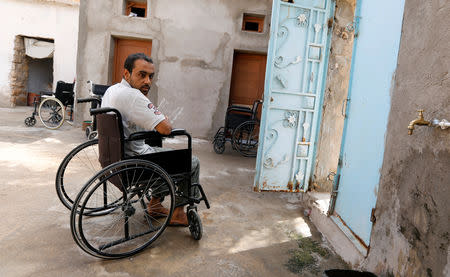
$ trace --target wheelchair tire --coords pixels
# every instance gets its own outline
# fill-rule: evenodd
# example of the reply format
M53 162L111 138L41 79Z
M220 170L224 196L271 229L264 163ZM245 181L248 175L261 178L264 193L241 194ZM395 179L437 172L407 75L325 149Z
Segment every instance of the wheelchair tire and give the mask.
M224 132L219 132L214 139L213 144L213 146L215 153L220 154L221 154L224 152L225 148L225 139Z
M241 155L248 157L255 157L257 153L258 146L259 132L259 123L256 121L246 121L235 127L237 128L233 131L232 138L232 142L233 148L237 150Z
M187 214L189 225L189 229L192 237L196 240L200 240L202 237L203 230L201 220L196 210L194 209L189 209Z
M135 254L146 248L158 238L169 224L175 205L174 183L171 177L159 166L149 161L134 159L117 162L106 167L93 176L83 187L76 198L71 211L70 224L73 238L83 251L94 256L107 259L124 258ZM161 194L165 195L163 204L168 209L168 214L150 214L147 210L148 196L152 197L157 193L159 199ZM86 210L86 207L97 207L96 210ZM91 213L97 213L95 217Z
M49 129L57 129L63 124L65 117L65 112L64 107L61 101L54 97L46 97L41 103L39 107L39 116L40 120L45 127Z
M28 117L27 117L24 122L27 127L31 127L35 125L36 123L36 119L32 116Z
M70 210L77 195L87 180L88 180L102 168L99 162L98 145L98 140L95 139L81 144L68 153L61 163L57 171L55 183L57 194L63 205Z

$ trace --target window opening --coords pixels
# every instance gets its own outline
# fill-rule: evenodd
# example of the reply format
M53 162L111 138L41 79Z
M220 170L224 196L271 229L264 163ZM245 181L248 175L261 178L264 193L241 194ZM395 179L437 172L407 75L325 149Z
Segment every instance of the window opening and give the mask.
M126 4L125 15L129 16L130 17L146 17L147 15L147 3L145 0L143 1L135 0L137 1L127 1Z
M257 32L261 33L263 32L264 20L265 16L264 15L260 15L244 14L243 19L242 30L244 31Z

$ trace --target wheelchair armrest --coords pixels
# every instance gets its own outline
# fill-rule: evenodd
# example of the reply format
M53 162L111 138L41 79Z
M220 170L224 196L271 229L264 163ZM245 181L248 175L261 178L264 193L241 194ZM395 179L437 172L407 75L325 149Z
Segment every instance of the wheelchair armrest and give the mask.
M93 102L97 102L97 104L101 104L101 101L97 98L92 97L90 98L79 98L77 99L77 103L82 103Z
M125 140L129 141L134 140L139 140L148 138L153 137L161 137L163 136L156 131L143 131L141 132L137 132L130 134L130 136Z
M227 113L230 112L239 112L252 114L252 110L250 108L239 106L231 106L227 109Z
M179 136L183 135L190 136L189 133L185 132L187 131L183 129L172 129L171 133L168 135L166 136L169 137Z
M244 105L240 105L234 104L232 105L228 108L233 108L246 109L251 111L252 107L251 109L251 106Z
M119 111L117 109L106 107L102 107L104 108L100 108L90 109L90 113L92 116L95 115L104 113L113 112L121 119L121 115Z
M171 138L171 137L184 135L191 136L183 129L173 129L171 133L167 135L160 134L159 132L155 131L145 131L132 133L128 138L128 140L135 140L148 138L154 136L159 137L163 137L161 138L167 137Z
M52 96L53 94L53 92L49 91L40 91L39 94L41 95L45 95Z
M190 149L192 146L192 139L190 135L186 130L182 129L173 129L171 133L167 135L163 135L156 131L146 131L133 133L125 140L127 141L138 140L150 138L155 137L160 137L161 139L168 138L172 138L176 136L187 136L188 140L188 148Z

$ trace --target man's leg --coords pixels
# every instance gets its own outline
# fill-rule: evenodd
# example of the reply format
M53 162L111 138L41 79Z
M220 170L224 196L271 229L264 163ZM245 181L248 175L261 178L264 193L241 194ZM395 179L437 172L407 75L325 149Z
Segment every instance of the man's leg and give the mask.
M186 199L180 198L175 198L175 204L177 208L174 211L170 224L175 225L188 226L188 221L187 216L184 210L184 207L187 203ZM199 182L199 178L200 164L199 160L196 156L192 156L191 171L191 184L197 183ZM180 182L178 189L182 191L183 195L189 196L188 186L188 182ZM197 188L193 188L194 192L194 196L198 196L199 192Z
M188 226L187 216L184 210L184 207L187 203L186 199L179 197L175 197L175 207L170 224L171 225L175 225ZM163 207L160 201L160 197L158 194L156 197L152 197L151 201L148 204L148 210L150 214L159 215L163 215L163 216L168 214L168 210ZM191 184L199 183L199 178L200 164L199 160L196 156L192 156L191 167ZM189 195L187 182L178 182L178 188L185 196ZM159 152L170 151L171 149L166 148L154 147L155 152ZM198 197L199 193L197 188L194 188L194 195Z

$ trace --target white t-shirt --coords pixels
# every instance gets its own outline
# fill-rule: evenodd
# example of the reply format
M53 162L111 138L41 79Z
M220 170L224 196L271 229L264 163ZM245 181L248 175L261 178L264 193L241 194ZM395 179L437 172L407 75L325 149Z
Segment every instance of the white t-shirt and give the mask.
M131 87L123 78L121 82L108 88L102 99L101 107L108 107L117 109L121 113L125 138L131 134L136 132L154 130L157 125L165 119L165 117L140 90ZM125 144L125 155L132 156L145 154L153 152L153 149L142 140L136 140Z

